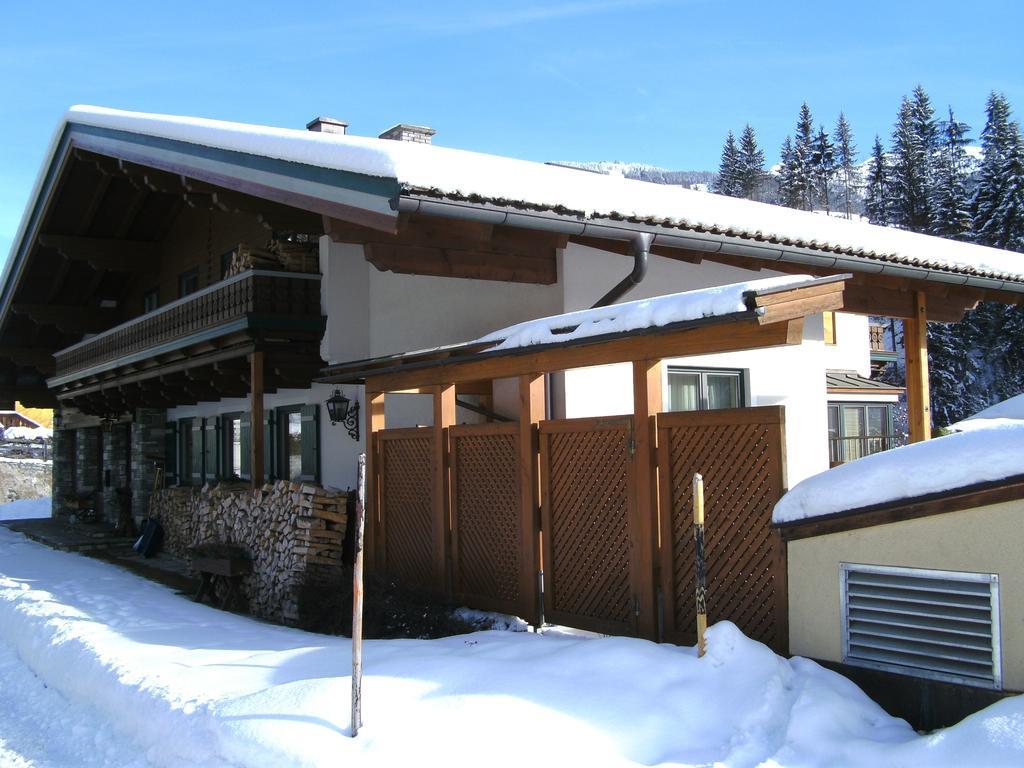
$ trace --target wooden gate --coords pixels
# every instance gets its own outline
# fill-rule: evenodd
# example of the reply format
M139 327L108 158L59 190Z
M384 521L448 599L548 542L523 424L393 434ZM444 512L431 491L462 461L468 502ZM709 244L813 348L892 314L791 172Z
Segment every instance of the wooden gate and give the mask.
M449 428L449 441L453 592L456 600L465 605L532 618L536 613L536 564L528 554L537 550L524 537L537 537L536 521L531 520L524 529L521 499L518 447L519 425L512 423L456 426Z
M748 636L765 643L778 652L788 653L788 627L785 556L781 538L771 527L772 508L784 492L784 408L773 406L657 415L661 540L661 582L664 599L664 639L681 644L695 644L694 561L692 479L695 471L704 475L706 520L705 535L709 623L730 619Z
M436 520L432 507L433 477L433 454L432 431L428 428L380 430L376 435L378 455L377 467L380 504L378 550L379 561L382 571L407 585L443 592L445 560L444 544L447 534L445 520Z
M632 417L615 417L544 421L539 426L543 558L545 579L544 608L545 620L609 634L635 634L637 630L637 573L645 564L638 563L631 540L635 534L635 472L632 459Z

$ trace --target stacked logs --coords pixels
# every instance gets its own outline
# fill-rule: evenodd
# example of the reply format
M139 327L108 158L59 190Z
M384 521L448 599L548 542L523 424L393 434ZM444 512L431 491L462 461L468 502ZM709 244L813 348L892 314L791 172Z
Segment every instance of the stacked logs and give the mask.
M246 484L225 482L213 487L164 489L154 495L150 513L162 523L166 549L191 565L191 548L201 544L229 544L245 548L252 560L252 571L242 581L242 592L248 600L250 614L293 625L298 619L298 593L304 583L311 582L328 582L340 573L347 520L347 494L310 485L278 481L253 491Z
M319 273L319 256L318 245L314 242L299 242L271 239L264 250L255 248L241 242L234 251L230 262L223 278L231 277L250 269L311 273Z

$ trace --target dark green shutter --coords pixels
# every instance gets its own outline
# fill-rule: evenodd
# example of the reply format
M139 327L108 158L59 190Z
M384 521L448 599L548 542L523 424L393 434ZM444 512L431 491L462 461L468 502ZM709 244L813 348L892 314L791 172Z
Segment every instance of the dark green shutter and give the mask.
M243 413L240 418L240 450L241 454L240 469L240 477L247 480L251 478L250 468L251 466L251 417L249 413Z
M215 482L221 475L220 460L223 454L220 437L221 430L219 417L212 417L204 420L205 428L205 437L204 446L205 450L204 463L204 478L206 482Z
M318 483L320 474L319 459L319 420L318 415L319 405L302 405L301 414L301 481Z
M177 425L174 423L167 423L165 434L165 486L169 486L177 484Z
M190 421L191 433L191 479L192 485L201 486L203 482L204 460L204 444L203 419L195 418Z
M276 419L274 410L265 410L263 424L264 432L264 481L269 482L277 477L277 446L275 424Z

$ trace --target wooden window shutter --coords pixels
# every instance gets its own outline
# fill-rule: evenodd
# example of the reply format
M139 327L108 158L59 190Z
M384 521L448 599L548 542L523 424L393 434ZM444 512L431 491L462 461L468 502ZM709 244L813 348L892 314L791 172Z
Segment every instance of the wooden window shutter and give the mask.
M277 469L278 463L277 432L275 428L276 418L275 413L271 408L264 411L263 427L264 431L264 481L268 482L276 478L278 474Z
M178 449L177 438L177 426L174 422L166 424L165 439L165 486L177 484L177 453Z
M204 441L203 420L195 417L191 422L191 483L197 486L203 484L204 466Z
M240 422L240 478L246 480L251 479L251 414L247 412L241 415Z
M221 475L220 459L224 453L220 448L221 444L220 435L221 437L220 421L219 417L212 417L204 420L205 425L204 458L204 479L208 482L217 480Z
M320 469L319 444L319 405L302 405L301 414L301 480L305 482L319 483Z

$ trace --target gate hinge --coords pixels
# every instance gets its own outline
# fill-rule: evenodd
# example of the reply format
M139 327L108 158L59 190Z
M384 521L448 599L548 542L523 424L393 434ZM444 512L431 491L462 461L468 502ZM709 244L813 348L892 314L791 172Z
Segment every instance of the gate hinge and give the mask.
M631 459L635 456L636 450L636 441L631 435L628 441L628 449L629 455Z

